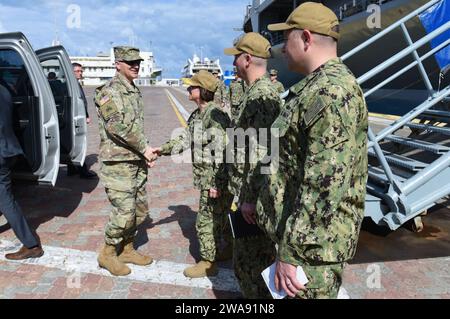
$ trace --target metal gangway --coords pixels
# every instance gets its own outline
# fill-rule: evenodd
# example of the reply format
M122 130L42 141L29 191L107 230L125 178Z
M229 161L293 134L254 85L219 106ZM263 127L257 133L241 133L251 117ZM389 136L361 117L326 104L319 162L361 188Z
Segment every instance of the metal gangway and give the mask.
M367 185L366 208L366 217L370 217L376 224L387 226L393 231L411 220L414 230L419 231L423 228L421 216L430 208L450 194L450 113L448 109L450 86L442 88L434 88L422 62L449 45L450 39L419 57L418 51L433 39L450 29L450 21L413 43L406 23L442 0L433 0L411 13L341 57L345 61L400 27L409 46L358 78L358 82L362 85L399 61L412 56L414 61L396 73L391 75L372 87L364 87L366 98L416 66L430 96L411 111L376 134L370 126L368 131L369 147L369 177ZM446 102L447 108L441 109ZM410 134L405 137L405 130Z

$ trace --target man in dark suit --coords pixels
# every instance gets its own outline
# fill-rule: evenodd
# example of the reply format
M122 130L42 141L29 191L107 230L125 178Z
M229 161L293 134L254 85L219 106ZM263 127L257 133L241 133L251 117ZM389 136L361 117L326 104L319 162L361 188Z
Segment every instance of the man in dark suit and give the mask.
M0 210L10 225L18 239L22 242L23 246L19 251L5 255L6 258L12 260L20 260L30 258L36 258L41 257L44 253L38 239L31 230L18 204L14 198L11 187L11 168L15 163L17 156L24 154L13 129L13 107L11 95L5 87L0 84L0 107L1 111L0 122Z
M55 102L58 103L56 99L57 97L60 101L61 104L63 102L62 101L67 94L67 89L66 85L61 82L62 81L57 78L57 76L55 72L49 72L47 76L54 98L55 96Z
M97 178L97 174L89 170L85 162L82 167L77 167L73 164L69 164L67 170L69 176L75 175L79 173L81 178L90 179ZM91 120L88 111L88 103L82 87L80 82L78 82L81 94L81 98L83 99L85 108L87 125L91 123ZM83 69L81 64L77 63L72 64L75 76L78 81L82 81L83 75Z

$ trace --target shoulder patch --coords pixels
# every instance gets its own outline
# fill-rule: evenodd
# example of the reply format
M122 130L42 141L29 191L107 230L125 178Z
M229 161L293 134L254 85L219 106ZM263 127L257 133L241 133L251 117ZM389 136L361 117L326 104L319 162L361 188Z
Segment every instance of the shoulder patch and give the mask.
M110 96L106 95L107 96L102 97L99 103L100 108L100 112L102 116L105 120L106 121L110 120L115 114L119 113L119 111L116 105L113 100Z
M314 119L319 115L321 114L323 110L327 107L327 105L320 95L316 97L316 98L309 107L306 111L304 117L304 123L306 127L309 127Z
M109 102L111 99L109 96L104 96L100 101L99 103L101 107L102 106Z

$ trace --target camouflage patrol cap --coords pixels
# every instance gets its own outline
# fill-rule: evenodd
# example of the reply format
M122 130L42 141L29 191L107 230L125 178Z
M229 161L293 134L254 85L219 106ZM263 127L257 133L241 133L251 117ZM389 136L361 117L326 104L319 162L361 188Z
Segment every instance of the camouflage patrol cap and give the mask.
M219 81L216 77L209 72L204 70L202 70L197 73L191 78L188 78L183 80L186 85L200 87L212 92L215 92L217 89Z
M294 29L304 29L324 35L330 36L338 40L340 36L340 34L332 29L339 26L339 21L335 13L330 9L321 3L309 2L305 2L294 10L287 19L285 23L269 24L267 28L271 31L280 31Z
M269 75L273 76L277 76L278 75L278 71L274 69L271 69L269 73Z
M224 50L224 54L234 56L245 52L253 56L262 58L267 59L271 57L271 46L268 40L261 35L253 32L249 32L244 35L235 45L233 48L228 48Z
M115 61L138 61L138 60L142 61L144 60L140 55L140 51L138 48L125 46L119 46L114 48Z

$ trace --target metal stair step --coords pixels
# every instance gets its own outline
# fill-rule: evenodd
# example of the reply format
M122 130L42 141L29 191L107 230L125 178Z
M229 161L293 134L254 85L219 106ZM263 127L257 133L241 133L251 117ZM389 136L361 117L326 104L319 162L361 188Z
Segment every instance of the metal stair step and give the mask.
M383 170L378 168L378 167L369 166L368 172L369 178L369 179L373 179L384 184L388 184L388 180Z
M444 127L439 127L431 125L423 124L412 123L408 123L404 126L414 129L417 129L427 131L438 133L450 136L450 128Z
M369 177L370 178L375 180L384 184L389 184L389 182L384 170L378 167L369 165L368 171ZM401 177L403 176L393 175L401 182L403 182L407 179L403 177Z
M399 144L405 145L410 147L427 151L437 154L443 154L449 151L450 151L449 147L424 141L410 138L406 137L397 136L393 135L389 135L385 139Z
M405 168L412 171L418 171L426 167L428 164L419 161L403 156L388 152L384 151L383 152L387 161L388 162L397 166ZM372 148L368 153L369 156L376 157L376 153Z
M449 123L450 121L450 112L446 111L438 110L426 110L417 117L422 119L429 120L434 120L436 121Z

